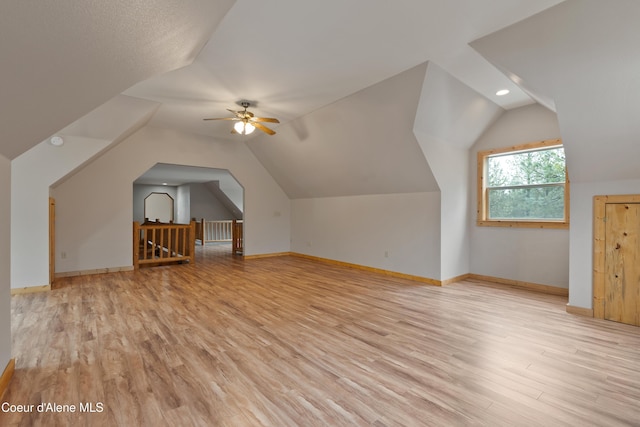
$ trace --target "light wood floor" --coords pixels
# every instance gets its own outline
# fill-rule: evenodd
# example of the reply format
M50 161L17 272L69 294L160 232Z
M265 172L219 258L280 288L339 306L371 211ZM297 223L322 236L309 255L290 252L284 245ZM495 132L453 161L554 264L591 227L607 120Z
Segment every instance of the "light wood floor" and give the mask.
M464 282L440 288L295 257L266 258L246 261L211 250L199 256L198 264L64 279L61 288L45 293L12 296L13 353L17 360L15 376L3 400L15 404L102 402L103 413L66 413L0 414L1 426L354 426L590 426L640 425L640 328L566 314L565 299L503 287Z

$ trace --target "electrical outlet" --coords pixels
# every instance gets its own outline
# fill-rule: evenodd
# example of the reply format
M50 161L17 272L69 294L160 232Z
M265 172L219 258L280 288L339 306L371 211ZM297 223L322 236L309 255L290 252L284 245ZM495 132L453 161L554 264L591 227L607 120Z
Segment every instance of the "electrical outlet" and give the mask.
M65 251L61 251L60 255L61 257L61 259L66 259L67 257L67 255Z

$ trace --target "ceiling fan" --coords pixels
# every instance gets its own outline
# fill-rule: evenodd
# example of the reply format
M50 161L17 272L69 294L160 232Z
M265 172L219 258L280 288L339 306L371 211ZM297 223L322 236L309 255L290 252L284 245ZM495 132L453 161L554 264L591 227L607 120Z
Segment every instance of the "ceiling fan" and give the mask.
M247 110L250 105L249 101L241 101L237 103L245 109L241 111L235 111L230 109L226 109L235 115L235 117L219 118L206 118L202 120L226 120L237 121L231 132L233 134L238 134L247 135L253 132L256 128L270 135L274 135L276 132L262 124L262 122L275 123L280 123L278 119L274 118L255 117L254 114Z

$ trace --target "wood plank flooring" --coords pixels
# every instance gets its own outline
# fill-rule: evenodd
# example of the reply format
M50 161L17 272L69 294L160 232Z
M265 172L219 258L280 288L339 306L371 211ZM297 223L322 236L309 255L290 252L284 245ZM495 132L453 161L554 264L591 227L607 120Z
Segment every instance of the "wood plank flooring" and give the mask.
M491 426L623 426L640 424L640 328L566 314L565 298L466 281L441 288L294 257L265 258L246 261L210 250L200 253L197 264L149 268L138 271L62 279L52 292L12 296L13 354L17 361L15 375L3 401L25 405L54 402L62 405L103 404L103 412L66 412L0 413L0 425L5 426Z

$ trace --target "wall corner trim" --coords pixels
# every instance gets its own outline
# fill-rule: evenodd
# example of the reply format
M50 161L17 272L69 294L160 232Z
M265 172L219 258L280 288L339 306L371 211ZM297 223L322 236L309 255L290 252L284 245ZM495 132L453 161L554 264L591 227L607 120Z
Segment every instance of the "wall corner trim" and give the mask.
M566 308L566 312L570 314L583 316L588 317L594 317L594 310L590 308L586 308L577 306L573 306L567 303Z
M15 359L10 359L4 371L0 377L0 399L3 397L5 392L8 388L10 382L13 376L15 369Z

